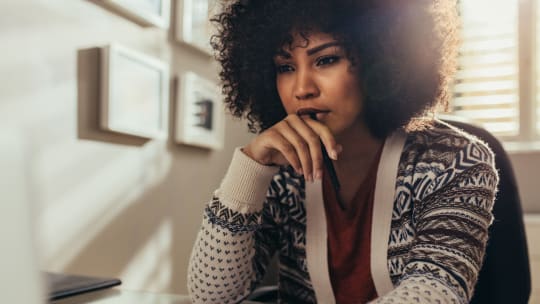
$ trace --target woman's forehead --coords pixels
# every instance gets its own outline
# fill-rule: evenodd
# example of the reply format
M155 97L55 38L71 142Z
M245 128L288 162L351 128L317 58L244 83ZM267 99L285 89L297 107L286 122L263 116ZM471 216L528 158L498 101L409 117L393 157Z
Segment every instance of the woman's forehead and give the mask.
M280 48L280 50L291 51L297 48L307 48L318 45L337 41L333 35L319 31L301 32L296 31L291 33L292 40L283 44Z

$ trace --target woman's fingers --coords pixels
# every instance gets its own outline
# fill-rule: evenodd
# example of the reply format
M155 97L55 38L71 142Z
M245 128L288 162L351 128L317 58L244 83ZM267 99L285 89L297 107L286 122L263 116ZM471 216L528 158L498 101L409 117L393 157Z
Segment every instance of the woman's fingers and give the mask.
M325 147L327 151L330 158L334 160L337 160L339 154L342 150L342 146L337 143L333 135L328 127L320 122L311 118L307 115L303 115L302 118L311 129L315 132L322 143Z
M301 156L305 178L309 181L313 181L315 179L321 179L324 165L321 147L321 141L318 135L306 123L303 119L296 115L289 115L285 120L298 135L302 142L300 145L303 155Z
M243 149L246 154L255 160L266 165L272 164L279 165L290 164L299 174L303 174L307 181L312 181L315 179L321 179L324 166L323 155L321 147L321 141L332 159L337 159L337 155L341 149L336 143L334 138L328 127L321 123L306 116L300 117L292 113L283 120L262 133Z
M301 164L296 154L295 149L290 142L286 140L284 136L277 130L276 126L275 126L266 130L252 140L249 144L242 148L243 153L260 164L265 165L283 165L290 164L297 172L301 172Z
M302 163L297 152L296 147L292 144L290 140L285 137L278 129L269 130L269 136L268 140L269 147L273 152L271 158L273 163L281 165L285 164L285 162L289 164L294 168L297 173L302 174L303 170Z

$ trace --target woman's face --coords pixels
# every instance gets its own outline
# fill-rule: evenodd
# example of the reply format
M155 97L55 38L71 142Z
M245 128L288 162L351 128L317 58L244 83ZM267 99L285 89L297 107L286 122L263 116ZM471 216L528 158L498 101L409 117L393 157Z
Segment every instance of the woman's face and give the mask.
M317 119L328 127L335 135L339 135L352 128L361 126L362 96L356 71L347 57L343 48L330 34L315 32L307 36L307 42L301 35L295 34L293 43L284 47L273 59L276 66L276 79L277 89L283 105L288 114L298 113L299 110L314 110L318 112Z

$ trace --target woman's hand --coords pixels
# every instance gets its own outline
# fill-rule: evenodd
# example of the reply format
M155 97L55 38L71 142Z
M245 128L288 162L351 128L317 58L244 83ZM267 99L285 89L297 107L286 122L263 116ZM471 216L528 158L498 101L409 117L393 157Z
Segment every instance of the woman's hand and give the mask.
M303 174L307 181L312 181L315 179L321 179L324 166L321 145L321 141L328 152L330 158L337 160L337 156L341 151L342 147L336 143L335 139L328 127L306 115L299 116L295 114L290 114L284 119L263 132L242 149L245 154L259 163L265 165L285 165L290 164L299 174Z

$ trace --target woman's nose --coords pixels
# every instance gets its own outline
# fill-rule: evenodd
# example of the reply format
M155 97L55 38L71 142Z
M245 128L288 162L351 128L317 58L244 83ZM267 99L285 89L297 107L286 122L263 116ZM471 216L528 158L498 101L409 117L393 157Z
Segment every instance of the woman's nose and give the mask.
M310 72L303 70L298 70L295 81L294 91L294 95L297 100L303 100L313 98L319 96L320 91Z

